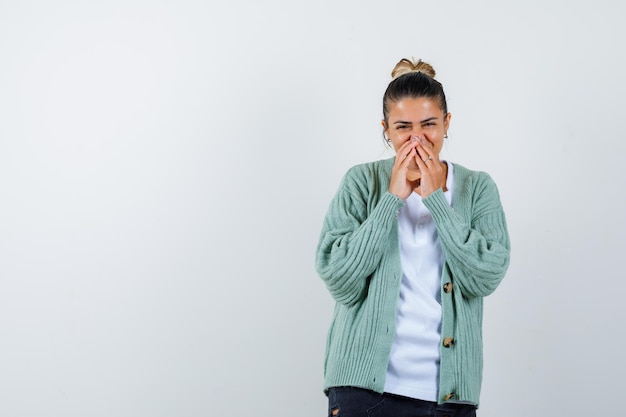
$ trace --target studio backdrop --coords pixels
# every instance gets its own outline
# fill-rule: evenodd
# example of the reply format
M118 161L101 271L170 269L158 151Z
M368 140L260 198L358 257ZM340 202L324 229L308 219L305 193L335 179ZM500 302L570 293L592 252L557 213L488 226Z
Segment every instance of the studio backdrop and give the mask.
M434 66L447 94L452 121L442 158L488 172L498 184L511 235L512 264L499 289L485 300L485 368L480 417L608 415L612 413L626 367L621 351L624 283L622 239L624 232L625 139L622 125L624 102L623 6L618 1L384 1L94 1L5 1L0 6L0 415L14 417L324 416L327 412L322 387L324 348L334 302L314 269L314 255L323 217L345 171L356 164L394 156L381 140L382 97L395 62L404 57L425 59Z

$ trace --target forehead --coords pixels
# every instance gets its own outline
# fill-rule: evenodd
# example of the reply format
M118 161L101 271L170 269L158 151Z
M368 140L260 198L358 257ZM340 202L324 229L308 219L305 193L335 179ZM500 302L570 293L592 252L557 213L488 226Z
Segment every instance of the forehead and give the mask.
M437 100L428 98L405 98L395 102L391 103L389 107L389 115L390 119L400 118L405 119L417 118L421 120L427 117L443 117L443 112L440 108Z

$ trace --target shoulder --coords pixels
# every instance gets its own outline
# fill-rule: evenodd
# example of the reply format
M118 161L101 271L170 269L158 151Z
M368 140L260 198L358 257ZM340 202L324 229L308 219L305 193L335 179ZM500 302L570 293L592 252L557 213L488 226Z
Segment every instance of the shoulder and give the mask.
M343 176L337 195L347 198L365 202L379 197L388 189L393 163L393 158L363 163L350 167Z
M473 188L480 187L496 187L495 183L491 176L487 172L478 170L469 169L462 165L455 163L453 163L454 174L456 183L464 188L470 186Z
M393 165L394 159L393 158L379 160L358 164L353 166L348 169L346 176L375 176L389 174Z
M454 174L455 194L460 198L468 201L481 202L488 204L491 202L496 203L500 201L500 194L497 186L491 175L484 171L480 171L467 168L462 165L457 164L453 164Z
M373 182L383 181L387 181L390 179L392 166L393 166L394 158L384 159L355 165L349 168L344 176L343 183L346 184L358 184L362 185L369 184Z

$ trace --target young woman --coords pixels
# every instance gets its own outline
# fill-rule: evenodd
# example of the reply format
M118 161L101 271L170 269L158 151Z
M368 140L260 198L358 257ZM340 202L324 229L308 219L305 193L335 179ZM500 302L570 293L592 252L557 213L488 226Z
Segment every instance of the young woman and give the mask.
M508 269L510 246L505 217L495 183L488 175L439 158L451 119L442 86L435 78L435 71L427 62L402 59L395 67L383 98L383 127L386 140L395 149L395 158L354 166L346 173L325 217L316 254L316 268L336 303L327 341L324 390L329 400L329 416L474 416L478 405L482 373L482 320L483 298L495 290Z

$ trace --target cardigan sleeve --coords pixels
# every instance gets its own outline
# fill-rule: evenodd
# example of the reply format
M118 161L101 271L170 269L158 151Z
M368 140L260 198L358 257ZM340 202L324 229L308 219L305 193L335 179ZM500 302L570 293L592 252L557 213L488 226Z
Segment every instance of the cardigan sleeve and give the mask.
M456 212L448 203L441 189L434 192L424 200L435 221L445 259L451 270L455 286L465 297L483 297L492 293L500 283L508 268L510 257L510 241L504 213L496 185L487 173L475 173L467 187L460 191L459 197L465 200L463 205L472 210L469 217Z
M363 178L358 178L353 169L347 173L330 205L324 220L316 252L316 269L332 296L338 303L352 305L363 299L366 295L370 276L376 269L389 243L390 232L397 227L397 213L405 201L385 190L374 207L368 207L368 199L373 185Z

